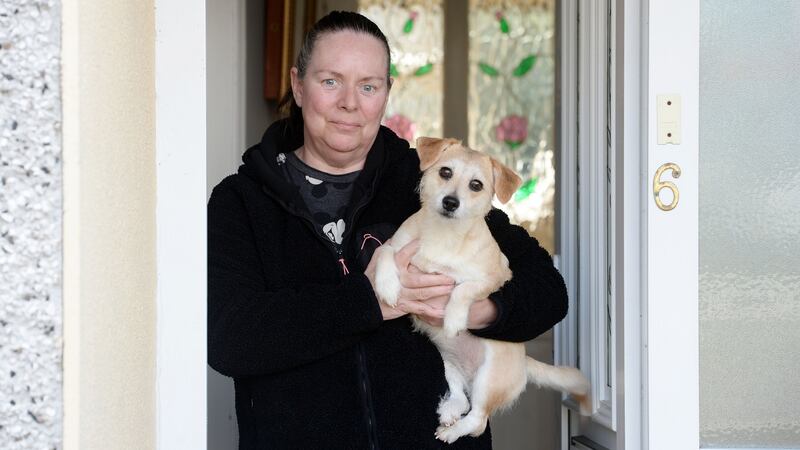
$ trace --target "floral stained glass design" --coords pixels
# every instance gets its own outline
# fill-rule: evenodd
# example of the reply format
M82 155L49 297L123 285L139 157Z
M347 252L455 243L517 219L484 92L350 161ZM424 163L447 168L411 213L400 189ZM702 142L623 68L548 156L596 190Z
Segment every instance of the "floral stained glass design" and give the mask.
M390 72L394 82L383 123L412 144L419 136L442 136L443 100L443 70L444 48L442 0L395 1L379 1L361 0L359 4L359 12L374 21L386 35L390 45L392 61Z
M554 16L552 0L488 1L471 0L469 8L469 145L489 152L523 176L523 184L508 204L502 207L514 221L539 237L545 247L552 250L555 180L553 164L554 84Z

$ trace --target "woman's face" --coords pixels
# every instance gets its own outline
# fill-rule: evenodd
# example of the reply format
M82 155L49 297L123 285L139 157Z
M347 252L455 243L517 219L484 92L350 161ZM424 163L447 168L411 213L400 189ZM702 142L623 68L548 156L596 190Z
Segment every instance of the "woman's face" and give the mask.
M388 62L385 48L381 41L371 35L349 31L341 31L333 33L327 33L319 37L315 45L303 79L299 79L297 69L291 69L292 86L296 103L302 108L305 140L304 146L326 158L338 161L344 161L365 158L377 134L388 99L389 87L387 83Z

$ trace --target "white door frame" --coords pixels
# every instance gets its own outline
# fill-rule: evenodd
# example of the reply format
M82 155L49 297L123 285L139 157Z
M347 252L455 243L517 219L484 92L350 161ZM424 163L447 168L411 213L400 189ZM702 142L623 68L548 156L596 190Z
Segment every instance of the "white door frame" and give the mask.
M157 238L157 272L156 449L163 450L183 448L206 449L206 240L206 16L204 0L155 0L155 21L156 31L155 54L157 198L156 220Z
M697 449L699 445L698 236L699 68L699 3L695 0L649 0L648 16L647 69L645 97L647 105L647 169L644 185L647 202L646 249L646 301L643 313L646 330L646 369L643 381L646 396L644 426L647 437L645 448L651 450L674 449ZM660 130L657 125L657 95L676 94L680 96L680 143L658 145L657 140ZM673 178L674 172L667 171L660 177L660 181L674 182L680 195L677 205L673 210L663 210L656 205L653 182L658 168L667 163L674 163L681 168L680 178ZM661 199L666 203L674 202L669 189L662 189Z

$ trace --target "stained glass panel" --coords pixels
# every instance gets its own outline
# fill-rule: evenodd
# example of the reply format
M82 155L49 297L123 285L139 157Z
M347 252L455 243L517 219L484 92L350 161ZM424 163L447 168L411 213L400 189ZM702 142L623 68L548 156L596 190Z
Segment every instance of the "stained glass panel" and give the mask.
M514 221L536 235L548 250L553 250L553 231L555 176L553 164L554 82L554 10L552 1L531 0L511 1L485 1L471 0L469 14L469 146L489 152L517 171L523 178L523 185L504 209Z
M359 1L359 12L374 21L387 36L391 49L392 65L390 69L394 82L383 123L411 143L419 136L442 136L443 100L443 72L442 68L444 56L442 1Z

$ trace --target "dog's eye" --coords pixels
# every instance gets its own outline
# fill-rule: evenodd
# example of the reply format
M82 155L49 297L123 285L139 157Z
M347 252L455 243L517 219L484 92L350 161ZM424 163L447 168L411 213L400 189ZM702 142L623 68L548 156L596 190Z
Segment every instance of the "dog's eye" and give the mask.
M444 179L450 179L452 176L452 171L450 168L446 167L442 167L441 169L440 167L439 173L440 177Z
M483 183L477 180L471 180L469 184L469 187L472 191L477 192L481 191L483 188Z

